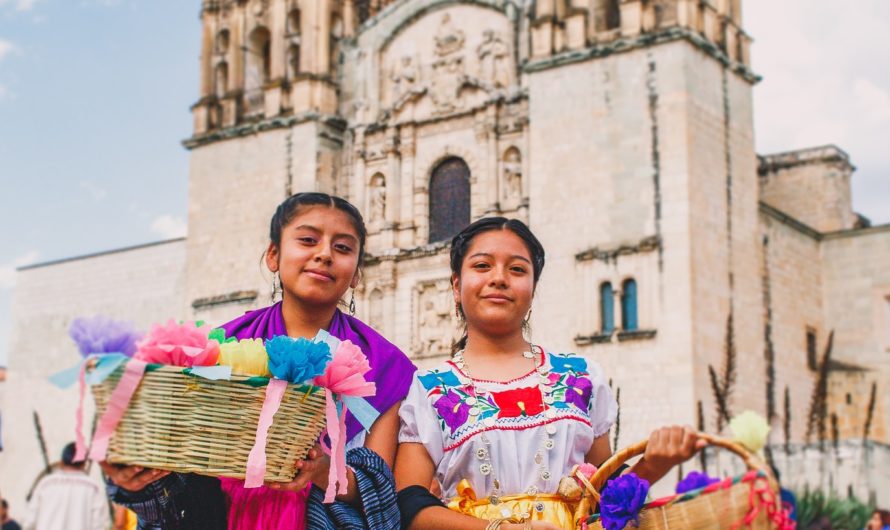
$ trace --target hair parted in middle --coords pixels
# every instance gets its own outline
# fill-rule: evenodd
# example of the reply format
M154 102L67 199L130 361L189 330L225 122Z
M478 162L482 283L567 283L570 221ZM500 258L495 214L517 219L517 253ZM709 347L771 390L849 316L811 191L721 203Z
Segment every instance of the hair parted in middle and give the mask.
M480 234L496 230L509 230L519 237L525 244L530 254L533 271L533 282L536 287L544 268L545 260L545 251L542 245L526 224L517 219L510 219L503 217L485 217L472 223L455 235L451 242L450 261L450 267L453 274L460 278L462 265L473 240ZM461 338L452 347L452 353L465 348L468 338L465 327ZM463 319L463 309L456 303L456 313L459 319Z

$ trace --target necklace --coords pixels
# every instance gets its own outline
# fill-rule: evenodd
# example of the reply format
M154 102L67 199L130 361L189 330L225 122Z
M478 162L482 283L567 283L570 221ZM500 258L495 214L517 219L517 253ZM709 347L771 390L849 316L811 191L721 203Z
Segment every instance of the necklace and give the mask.
M492 445L484 429L480 434L480 438L484 447L478 448L475 452L475 457L480 461L479 470L485 477L491 477L492 483L491 493L488 498L492 505L498 505L502 495L501 484L496 471L492 463L491 454ZM557 414L551 406L554 400L550 393L550 388L546 384L550 380L546 369L535 360L535 346L529 343L530 351L523 352L523 357L532 360L536 376L538 389L542 397L543 413L548 420L553 420ZM538 476L546 482L552 479L548 464L547 452L553 449L555 445L553 438L557 430L553 423L548 423L541 438L541 443L534 456L534 461L538 468ZM477 405L479 400L487 391L480 391L468 367L463 355L463 349L454 354L454 362L465 377L473 395L466 401L471 407L468 414L475 417L482 412ZM486 428L492 428L496 422L495 417L487 417L482 421ZM526 490L526 494L534 496L539 493L537 486L531 485ZM539 512L544 510L544 503L535 503L534 508Z

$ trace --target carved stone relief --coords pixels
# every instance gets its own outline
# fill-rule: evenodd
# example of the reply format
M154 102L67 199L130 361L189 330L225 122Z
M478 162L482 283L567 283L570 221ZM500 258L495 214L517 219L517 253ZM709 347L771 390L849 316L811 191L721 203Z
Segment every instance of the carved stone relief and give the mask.
M522 196L522 163L520 151L516 147L511 147L505 152L502 165L503 169L503 179L505 195L505 202L512 203L519 201Z
M382 222L385 218L386 196L386 187L385 178L382 174L378 173L371 178L369 189L369 222L376 223Z
M420 79L419 71L413 57L407 55L402 57L400 61L393 69L390 76L392 83L392 101L397 102L406 94L411 92Z
M412 348L415 353L422 356L439 355L446 355L450 353L452 344L457 337L458 329L453 316L453 298L451 292L451 284L447 278L435 281L418 283L415 288L415 330Z
M491 29L483 31L483 42L477 48L477 54L479 61L479 78L496 88L507 88L510 84L510 65L509 48L500 35Z

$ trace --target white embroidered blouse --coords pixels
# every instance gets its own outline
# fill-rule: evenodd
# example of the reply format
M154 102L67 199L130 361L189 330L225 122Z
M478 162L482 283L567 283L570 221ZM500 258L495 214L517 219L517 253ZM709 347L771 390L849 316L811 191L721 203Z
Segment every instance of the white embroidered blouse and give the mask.
M545 368L549 378L543 382L535 370L514 380L502 382L474 379L476 388L483 394L472 407L466 401L473 395L470 379L450 360L430 370L421 370L416 373L407 397L400 408L400 442L416 442L424 445L436 467L436 476L446 500L455 497L457 484L466 478L479 498L491 495L495 476L500 482L500 491L506 495L526 493L532 485L541 493L555 493L561 478L569 473L573 465L582 463L595 438L607 433L616 419L618 409L600 365L573 354L554 354L538 349L539 365ZM491 444L489 451L491 473L482 473L484 452L477 451L486 447L482 440L483 431ZM546 414L539 382L550 387L549 393L555 402L549 406L555 413ZM551 449L543 449L547 436L546 429L549 424L556 426ZM544 462L535 463L535 455L541 449ZM542 465L550 471L549 479L542 478Z

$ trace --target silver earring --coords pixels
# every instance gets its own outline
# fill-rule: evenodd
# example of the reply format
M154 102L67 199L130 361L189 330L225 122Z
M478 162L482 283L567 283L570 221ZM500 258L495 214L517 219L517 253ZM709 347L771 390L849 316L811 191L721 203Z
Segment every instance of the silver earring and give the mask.
M354 293L354 289L353 289L350 300L349 305L349 312L351 316L354 316L356 311L356 306Z

